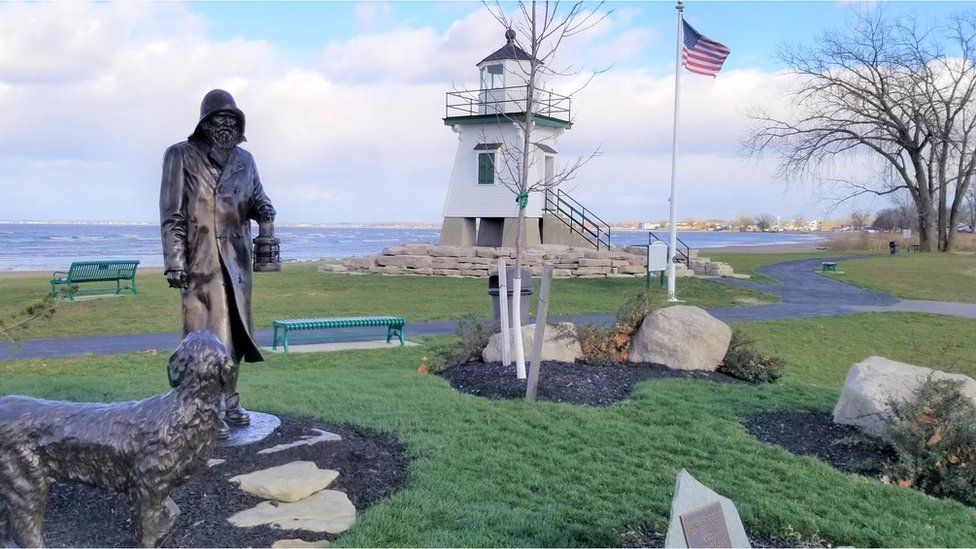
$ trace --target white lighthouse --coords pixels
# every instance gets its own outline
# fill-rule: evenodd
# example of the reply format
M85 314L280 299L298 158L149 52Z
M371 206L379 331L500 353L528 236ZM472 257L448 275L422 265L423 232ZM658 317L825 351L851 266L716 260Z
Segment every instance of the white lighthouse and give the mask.
M506 44L477 64L480 80L479 89L447 92L444 123L458 135L458 145L444 209L444 219L440 239L442 245L471 246L514 246L518 211L515 195L503 182L514 182L520 167L519 162L523 136L517 121L525 114L526 84L531 56L515 43L515 31L505 32ZM525 244L563 244L589 246L609 245L609 227L561 191L530 193L526 211ZM558 138L571 127L571 99L537 85L534 97L534 124L529 162L529 183L550 180L557 174Z

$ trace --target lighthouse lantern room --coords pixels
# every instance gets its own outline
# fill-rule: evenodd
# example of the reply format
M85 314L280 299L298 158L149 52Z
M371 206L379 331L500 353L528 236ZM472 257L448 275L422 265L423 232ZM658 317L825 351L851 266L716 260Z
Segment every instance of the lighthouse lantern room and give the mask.
M514 246L518 211L515 193L502 182L514 183L519 170L523 138L518 120L524 119L531 56L515 43L515 32L510 29L505 33L506 44L477 64L480 85L477 90L447 91L444 123L458 135L458 144L445 205L440 244L460 246ZM533 104L534 124L529 162L529 183L551 179L557 174L558 137L571 127L571 99L544 89L540 82L536 87ZM533 192L529 197L526 213L525 245L549 243L583 245L592 245L569 229L565 220L547 212L552 209L555 193Z

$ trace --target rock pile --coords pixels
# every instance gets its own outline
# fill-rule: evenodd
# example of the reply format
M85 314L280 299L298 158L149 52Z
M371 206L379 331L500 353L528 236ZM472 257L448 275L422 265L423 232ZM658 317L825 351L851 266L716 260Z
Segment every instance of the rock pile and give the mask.
M734 271L730 264L713 261L706 257L700 257L697 250L692 250L690 260L691 267L695 274L701 276L708 276L731 277L734 275Z
M510 267L514 264L515 248L440 246L428 244L406 244L385 249L379 256L347 259L341 263L323 265L319 270L331 272L375 273L397 275L413 275L463 277L486 277L493 273L499 257L507 258ZM553 277L560 278L644 277L646 269L646 248L634 247L610 250L598 250L554 245L530 246L523 256L524 266L538 276L545 260L554 264ZM707 258L702 258L697 265L702 275L731 276L733 270L725 264L708 262ZM682 264L676 264L676 274L680 277L694 276L696 272Z

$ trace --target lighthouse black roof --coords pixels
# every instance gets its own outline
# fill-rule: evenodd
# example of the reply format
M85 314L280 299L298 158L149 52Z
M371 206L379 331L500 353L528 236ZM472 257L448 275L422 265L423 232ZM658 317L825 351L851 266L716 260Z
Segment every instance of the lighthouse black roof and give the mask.
M507 44L482 60L479 64L489 61L505 60L509 59L523 61L529 61L533 59L531 55L515 44L516 33L513 29L508 29L505 34Z

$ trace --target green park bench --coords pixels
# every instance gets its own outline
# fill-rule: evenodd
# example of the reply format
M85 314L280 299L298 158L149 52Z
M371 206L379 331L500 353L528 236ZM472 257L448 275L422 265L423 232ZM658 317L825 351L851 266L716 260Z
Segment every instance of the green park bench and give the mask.
M821 265L821 272L832 272L837 273L837 262L832 262L824 261Z
M398 338L400 346L404 345L402 331L405 324L405 319L401 317L385 316L376 316L372 317L307 318L301 319L273 320L274 336L272 350L277 350L279 342L283 344L284 352L288 352L289 340L289 332L299 330L314 330L340 328L378 327L383 326L387 327L387 344L394 337Z
M66 285L69 289L68 296L72 302L75 294L90 293L97 293L113 291L118 295L123 290L130 290L133 295L137 294L136 281L136 269L139 264L139 260L103 260L101 261L87 261L73 262L67 272L59 271L54 272L50 281L51 285L51 296L56 297L60 285ZM98 282L112 282L113 280L116 284L114 288L79 289L77 285L81 283ZM123 286L122 281L129 281L127 285Z

